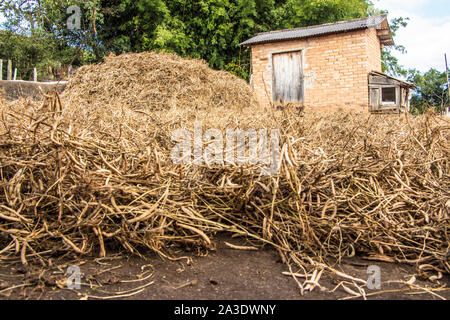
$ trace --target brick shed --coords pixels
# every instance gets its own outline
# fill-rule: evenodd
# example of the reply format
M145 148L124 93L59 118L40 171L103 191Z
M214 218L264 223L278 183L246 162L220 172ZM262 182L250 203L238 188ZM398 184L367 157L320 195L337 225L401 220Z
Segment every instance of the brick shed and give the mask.
M413 85L382 74L381 55L381 48L394 44L386 14L366 18L308 27L261 33L241 44L252 48L252 76L251 83L261 104L269 105L272 103L276 106L290 104L316 108L350 108L369 111L380 111L385 110L404 111L409 109L409 90ZM373 80L376 73L378 83L369 85L369 80ZM380 81L380 77L387 81Z

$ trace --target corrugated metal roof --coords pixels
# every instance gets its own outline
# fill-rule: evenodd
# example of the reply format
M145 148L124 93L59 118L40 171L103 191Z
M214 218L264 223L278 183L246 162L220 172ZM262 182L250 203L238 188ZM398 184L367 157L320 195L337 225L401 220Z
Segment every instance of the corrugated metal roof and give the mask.
M361 29L372 28L381 28L382 23L387 20L387 15L379 15L365 18L326 24L301 28L290 29L267 32L258 34L258 35L240 44L246 46L257 44L271 42L298 39L315 36Z
M412 83L407 81L398 79L383 73L377 71L373 71L369 73L370 75L379 76L385 77L391 79L400 83L411 88L416 88L415 84Z

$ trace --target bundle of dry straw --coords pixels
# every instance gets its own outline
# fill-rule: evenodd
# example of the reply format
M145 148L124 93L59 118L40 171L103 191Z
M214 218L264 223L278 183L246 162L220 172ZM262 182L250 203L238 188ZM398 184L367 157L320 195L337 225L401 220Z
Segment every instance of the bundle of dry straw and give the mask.
M0 262L19 253L24 264L37 257L45 264L45 255L72 251L82 255L94 253L106 256L111 245L118 244L130 252L139 253L146 248L170 257L169 244L191 245L213 248L213 235L223 230L274 246L292 270L304 273L325 267L348 256L358 255L377 260L408 263L433 272L449 273L450 147L450 125L434 115L412 118L408 116L379 116L342 112L332 114L306 113L302 118L295 114L262 110L249 103L248 88L241 81L221 72L207 71L202 63L150 53L146 55L128 55L112 58L102 65L86 67L71 84L62 102L56 94L39 105L24 100L1 104L2 124L0 135L0 171L2 178L0 200ZM205 128L264 128L281 130L281 167L277 175L261 177L258 165L237 166L177 165L170 160L172 130L179 128L192 129L194 120L203 120ZM172 85L182 77L181 83L195 96L192 105L183 97L183 107L170 103L186 94L184 90L175 94L171 87L146 89L128 81L146 82L153 69L158 79ZM144 80L136 79L143 57L152 61ZM208 107L213 95L224 99L223 107ZM130 72L130 79L114 78L115 71L122 75L125 69ZM193 106L199 101L206 101L201 109ZM209 83L219 78L228 82ZM175 69L186 73L170 73Z

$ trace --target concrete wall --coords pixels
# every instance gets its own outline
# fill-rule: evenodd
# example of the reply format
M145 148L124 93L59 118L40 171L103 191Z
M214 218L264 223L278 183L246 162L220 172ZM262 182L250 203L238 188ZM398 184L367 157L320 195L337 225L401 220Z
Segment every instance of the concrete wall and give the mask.
M25 97L34 100L41 100L44 98L39 88L40 87L44 93L52 92L56 88L60 94L65 89L67 82L55 83L30 82L28 81L12 81L2 80L0 83L0 95L4 96L6 100L15 100L21 97Z

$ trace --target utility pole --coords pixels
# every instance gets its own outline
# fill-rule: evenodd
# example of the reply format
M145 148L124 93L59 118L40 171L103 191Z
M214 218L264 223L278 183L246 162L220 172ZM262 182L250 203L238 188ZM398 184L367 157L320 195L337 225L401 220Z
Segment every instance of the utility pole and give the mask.
M446 69L447 83L448 87L447 87L449 94L449 101L450 99L450 87L449 74L447 62L447 56L445 53L445 59Z

